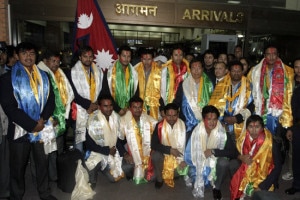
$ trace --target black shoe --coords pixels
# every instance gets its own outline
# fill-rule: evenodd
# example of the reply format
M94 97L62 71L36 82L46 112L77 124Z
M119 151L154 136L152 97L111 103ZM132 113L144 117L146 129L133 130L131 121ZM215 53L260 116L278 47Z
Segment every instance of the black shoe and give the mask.
M156 181L155 183L155 187L156 189L160 189L163 185L163 182Z
M93 191L96 187L96 183L90 183L90 186Z
M47 196L49 197L41 198L41 200L57 200L57 198L52 195Z
M290 188L286 190L285 191L286 194L290 195L294 195L295 193L300 191L300 190L293 187Z
M213 191L213 196L214 200L221 200L222 198L222 196L221 191L214 188Z

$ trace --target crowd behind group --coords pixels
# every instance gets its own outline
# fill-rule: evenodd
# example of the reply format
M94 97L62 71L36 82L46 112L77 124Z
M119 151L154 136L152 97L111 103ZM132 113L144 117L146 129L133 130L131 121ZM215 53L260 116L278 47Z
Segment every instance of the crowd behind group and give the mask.
M121 46L118 50L118 58L106 72L95 66L93 49L86 45L79 49L78 60L71 69L62 70L60 53L46 49L38 58L37 48L33 43L23 42L14 47L0 43L0 63L1 67L0 88L0 134L0 198L22 199L25 192L25 171L29 160L32 165L31 171L36 180L37 189L41 199L56 200L50 191L49 182L58 180L57 165L57 158L66 148L66 134L68 127L74 131L74 148L79 150L84 158L84 167L88 174L86 182L91 189L95 189L99 171L112 182L116 182L125 177L135 184L154 182L155 188L160 189L164 184L170 187L175 187L175 177L182 177L195 198L204 198L204 191L212 187L213 199L222 199L221 188L227 175L230 174L230 192L232 200L254 196L262 190L273 191L278 187L278 183L285 157L288 151L289 170L282 178L289 180L293 179L293 185L284 192L290 196L300 191L300 162L297 155L299 137L300 108L297 102L300 98L300 58L295 59L293 68L286 65L280 60L277 47L273 45L267 46L264 51L264 58L255 66L251 68L248 60L242 56L242 46L236 46L233 55L226 52L215 56L213 51L207 49L202 56L185 53L180 46L173 47L169 60L163 55L156 55L151 49L143 49L140 56L140 62L132 66L132 49L128 46ZM78 191L71 193L80 196L80 188L76 187Z

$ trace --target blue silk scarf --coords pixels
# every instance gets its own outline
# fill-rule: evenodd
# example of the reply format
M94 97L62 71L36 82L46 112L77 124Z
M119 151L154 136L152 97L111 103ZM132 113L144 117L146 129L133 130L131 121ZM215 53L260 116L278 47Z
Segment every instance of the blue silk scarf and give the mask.
M185 121L186 129L187 132L194 130L193 129L200 121L201 120L197 119L189 103L189 101L184 93L183 91L183 93L181 109L182 112L185 117ZM202 87L202 92L200 95L200 99L197 105L202 108L208 104L210 97L213 91L213 85L207 75L203 73L202 77L201 77L203 80L203 84L198 87Z
M26 71L23 65L18 61L12 69L11 76L14 95L20 109L21 109L30 117L37 122L40 118L40 114L43 110L48 98L49 94L49 81L46 73L39 69L34 65L35 70L37 70L40 82L38 85L38 99L36 99L33 91L30 84L30 80ZM29 138L30 142L38 142L41 138L40 133L29 133Z

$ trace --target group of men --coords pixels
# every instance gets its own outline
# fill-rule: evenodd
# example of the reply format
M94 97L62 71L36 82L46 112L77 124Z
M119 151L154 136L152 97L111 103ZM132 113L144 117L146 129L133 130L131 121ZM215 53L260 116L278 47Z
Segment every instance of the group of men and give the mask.
M227 64L222 61L215 62L213 54L209 49L204 53L203 60L194 58L189 62L185 59L183 49L177 46L172 50L171 59L161 66L154 62L154 53L147 49L141 53L141 62L132 67L131 63L132 50L127 46L119 47L118 58L106 73L94 65L94 53L92 47L86 46L79 49L79 61L68 71L64 73L59 67L60 59L57 53L46 51L40 63L36 65L37 49L32 43L23 42L16 47L17 63L0 78L0 103L8 119L7 137L9 150L9 165L10 175L6 185L11 199L22 199L25 192L24 181L24 174L30 154L35 165L38 192L41 199L56 199L50 192L49 179L57 179L55 166L56 152L63 149L63 135L66 129L66 120L71 116L73 124L75 147L85 154L85 162L89 175L89 182L93 189L96 185L98 172L100 171L113 183L124 177L132 179L136 185L155 180L155 188L159 189L165 184L174 188L174 177L183 176L187 185L194 187L192 192L195 197L204 197L204 187L212 185L214 199L222 199L221 186L229 171L231 176L231 199L238 199L251 195L258 190L272 190L276 187L281 170L282 162L280 151L284 131L289 128L288 140L297 129L297 119L294 115L294 127L291 104L294 81L294 72L280 61L276 46L266 47L264 59L245 76L243 64L237 60ZM293 194L300 189L296 178L293 185L286 193ZM298 174L297 163L293 162L293 172ZM293 116L298 107L294 102Z

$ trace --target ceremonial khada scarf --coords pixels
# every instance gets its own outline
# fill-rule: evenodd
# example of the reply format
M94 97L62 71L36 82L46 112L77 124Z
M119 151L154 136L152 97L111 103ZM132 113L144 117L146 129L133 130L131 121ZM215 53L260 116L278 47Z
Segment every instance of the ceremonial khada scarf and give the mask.
M213 85L208 76L204 73L203 73L200 79L198 90L199 91L195 91L196 84L192 76L187 77L183 82L182 86L183 90L183 97L182 101L181 110L185 117L185 123L187 131L188 132L192 130L202 119L202 108L208 104L211 95L213 91Z
M247 78L243 76L235 93L232 90L232 85L230 75L226 75L222 81L217 84L209 102L209 105L214 105L220 112L222 118L225 112L228 116L234 116L240 113L245 121L239 124L235 123L234 128L235 138L238 138L244 127L244 123L251 114L251 113L247 108L248 104L253 100L251 89L251 85Z
M82 64L79 60L71 70L71 73L72 81L79 95L84 98L89 100L93 103L97 103L97 99L101 90L102 86L102 76L101 72L96 66L93 62L92 65L91 65L88 72L86 71L84 66ZM76 127L75 131L76 133L75 137L76 143L79 143L85 141L86 126L87 124L88 114L86 110L78 104L76 104L77 113L76 114Z
M216 166L217 158L213 155L207 158L204 156L204 151L208 149L224 149L227 139L226 132L219 120L216 126L208 136L206 131L204 122L202 120L194 129L190 139L186 147L184 159L189 166L189 179L194 179L190 182L194 182L194 186L193 193L194 197L198 197L203 198L204 196L204 187L210 185L214 187L214 182L216 178Z
M69 116L70 106L71 103L74 98L74 94L70 84L68 80L63 71L62 71L59 67L55 73L54 73L48 68L42 60L40 63L39 61L38 67L44 71L46 71L50 76L50 81L52 85L55 97L55 108L53 113L53 117L58 123L56 127L54 127L56 134L57 137L61 135L65 132L66 128L66 123L65 119L68 119Z
M178 174L182 175L186 175L188 170L187 166L183 171L182 171L178 169L178 165L183 161L184 151L185 150L186 134L185 125L183 121L179 119L175 123L172 128L170 124L165 120L165 119L158 123L158 136L161 143L162 144L166 146L171 146L171 148L177 149L181 154L182 152L182 156L178 157L177 158L170 154L164 154L164 162L163 166L162 177L164 181L168 186L173 187L174 187L174 170L177 169Z
M145 113L141 114L139 122L135 120L130 111L128 111L125 115L121 117L121 136L126 137L129 154L131 155L134 161L135 166L134 171L133 180L135 184L140 184L148 182L144 177L146 170L148 174L153 173L153 169L149 169L151 165L152 167L150 155L151 149L151 137L155 126L157 121L153 118Z
M273 135L274 134L277 126L277 119L283 127L291 127L293 122L292 115L291 107L290 105L293 88L293 81L294 73L293 69L283 64L279 58L274 64L273 69L269 69L265 58L258 65L251 69L251 70L248 74L248 78L251 82L253 86L253 94L255 106L255 113L262 116L266 125Z
M143 62L140 62L134 67L137 72L138 76L139 90L139 95L144 101L144 106L143 111L149 113L149 115L158 120L159 114L159 107L160 105L159 100L161 96L160 90L161 88L161 70L157 64L156 62L152 62L151 66L151 70L147 81L146 83L146 80Z
M44 71L38 69L37 65L33 65L31 73L18 61L12 69L11 77L12 79L13 92L19 107L21 109L30 117L34 120L38 121L43 110L47 102L50 91L50 87L49 82L47 75ZM29 138L30 142L42 142L46 145L51 142L51 140L55 138L55 134L51 122L48 120L45 124L45 126L43 130L39 132L34 132L29 133L16 123L14 139L18 139L28 133ZM46 153L50 152L45 149Z
M131 97L134 95L137 88L138 83L138 79L137 75L135 71L131 65L127 66L124 73L124 71L122 65L118 59L114 64L114 65L110 70L108 73L108 82L112 96L120 108L124 108L128 106L128 103Z
M189 74L190 73L189 64L187 60L183 59L179 69L178 68L176 64L171 60L170 60L165 64L162 66L165 67L162 71L161 93L161 94L165 104L172 103L174 99L179 85Z
M99 109L90 115L89 116L87 128L88 129L88 133L94 142L98 145L102 147L107 146L110 148L116 146L118 137L120 136L119 115L113 111L109 117L108 121ZM87 159L85 163L89 170L93 170L100 162L101 164L101 170L104 170L109 165L110 172L113 177L117 181L124 177L124 174L122 168L122 157L120 157L118 150L114 155L104 155L97 152L91 151L87 151L86 155L86 159Z

